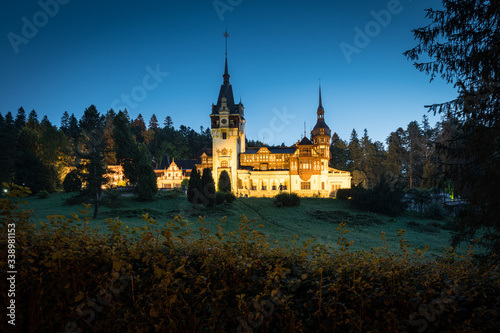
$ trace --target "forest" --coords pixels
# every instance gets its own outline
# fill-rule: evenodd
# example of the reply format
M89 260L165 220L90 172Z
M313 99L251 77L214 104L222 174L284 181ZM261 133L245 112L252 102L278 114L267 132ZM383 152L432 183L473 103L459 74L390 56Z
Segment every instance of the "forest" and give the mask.
M40 121L35 109L27 115L22 106L14 116L11 111L0 115L0 152L1 156L0 173L0 181L10 183L23 184L31 188L33 195L42 190L53 192L61 188L64 177L72 170L76 170L82 161L82 156L78 154L85 133L94 127L100 129L98 139L104 143L102 157L104 165L114 165L119 164L116 156L118 148L115 142L114 123L117 113L112 109L101 115L93 105L85 110L81 119L77 119L74 113L64 112L58 126L51 123L46 115ZM392 181L405 188L440 188L452 194L453 188L451 181L444 177L441 166L447 157L437 149L438 145L451 138L456 130L457 120L450 116L444 118L433 127L429 124L428 117L424 115L421 123L412 120L405 128L399 127L389 134L385 143L371 139L366 128L361 137L354 128L348 141L341 138L335 132L332 136L330 166L337 169L349 171L353 174L353 184L367 188L373 188L384 174L389 175ZM201 127L198 131L182 125L175 128L171 117L167 115L161 126L156 115L152 115L147 125L141 113L133 120L125 109L123 113L127 119L135 144L146 146L155 166L159 168L166 156L171 159L195 159L200 149L212 147L210 129ZM247 146L252 147L264 145L258 140L247 140ZM89 125L92 116L97 123Z

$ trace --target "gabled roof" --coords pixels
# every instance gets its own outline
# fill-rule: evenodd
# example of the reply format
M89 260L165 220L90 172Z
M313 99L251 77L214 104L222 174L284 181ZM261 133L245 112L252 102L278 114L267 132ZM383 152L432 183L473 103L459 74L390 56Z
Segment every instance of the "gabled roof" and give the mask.
M313 143L306 137L305 137L296 145L300 146L309 145L313 145Z
M179 169L186 170L191 170L194 166L197 160L191 159L188 160L175 160L175 164L177 165Z

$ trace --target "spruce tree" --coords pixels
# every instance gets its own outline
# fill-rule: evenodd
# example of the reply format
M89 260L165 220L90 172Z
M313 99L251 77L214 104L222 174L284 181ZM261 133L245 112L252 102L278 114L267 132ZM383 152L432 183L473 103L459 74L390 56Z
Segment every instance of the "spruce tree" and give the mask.
M136 164L138 178L137 180L137 184L135 188L135 192L138 196L138 200L143 201L149 201L153 200L154 196L157 192L157 188L156 175L152 166L151 160L151 156L148 149L143 142L139 147L139 157Z
M191 173L188 185L187 195L188 201L194 204L195 204L199 203L197 201L201 193L201 179L197 169L195 165L191 171Z
M499 53L500 27L500 8L498 1L452 0L443 0L443 9L428 9L426 16L431 22L423 27L413 30L417 45L403 54L412 61L417 69L431 75L431 82L434 77L439 76L459 89L457 99L429 106L429 111L453 115L459 122L457 134L445 142L438 148L447 155L447 160L454 162L445 164L446 176L453 180L457 192L468 201L469 205L459 216L458 228L453 240L454 247L461 242L467 242L479 235L479 243L495 253L500 253L500 197L497 192L500 185L499 171L500 167L500 68Z
M204 168L201 180L202 188L203 189L202 193L204 197L204 203L206 202L207 207L208 206L213 206L215 203L215 185L214 180L212 176L212 172L210 168Z
M229 175L226 170L223 170L220 175L219 177L218 184L218 191L223 192L231 192L231 181Z

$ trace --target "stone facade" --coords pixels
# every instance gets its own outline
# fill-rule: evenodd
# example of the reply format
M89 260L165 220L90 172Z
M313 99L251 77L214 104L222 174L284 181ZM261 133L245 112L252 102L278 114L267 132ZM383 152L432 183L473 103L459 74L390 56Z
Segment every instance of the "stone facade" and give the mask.
M261 197L273 197L281 191L294 192L301 196L312 196L329 197L334 196L338 189L351 187L351 176L350 172L329 168L331 131L324 119L324 109L322 105L321 87L319 91L319 105L317 111L317 122L311 133L310 139L305 136L291 147L269 147L247 148L245 142L245 123L243 103L234 103L232 87L229 81L227 59L226 55L224 78L218 97L217 104L213 104L210 116L212 141L212 149L207 149L199 154L198 160L182 160L177 162L173 161L163 168L155 170L157 176L158 188L172 189L181 187L183 180L189 178L192 167L195 163L200 173L205 168L210 168L216 184L222 171L227 171L231 180L232 191L236 196Z

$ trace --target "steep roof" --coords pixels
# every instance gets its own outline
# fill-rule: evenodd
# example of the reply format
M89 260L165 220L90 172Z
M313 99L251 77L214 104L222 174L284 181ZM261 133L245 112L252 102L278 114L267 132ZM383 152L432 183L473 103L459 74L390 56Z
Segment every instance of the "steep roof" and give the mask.
M229 81L228 66L227 55L226 53L225 66L225 70L223 76L224 79L219 92L218 99L216 104L212 106L212 114L218 114L221 107L223 98L227 99L226 100L227 106L230 114L238 114L240 107L241 103L235 105L233 93L232 86Z
M319 88L319 105L317 111L317 122L315 126L311 132L311 137L313 137L320 134L321 132L321 128L325 129L324 130L324 134L330 136L331 136L331 131L324 119L324 109L322 105L321 86Z
M309 145L313 145L313 143L306 137L304 137L298 144L298 146Z

